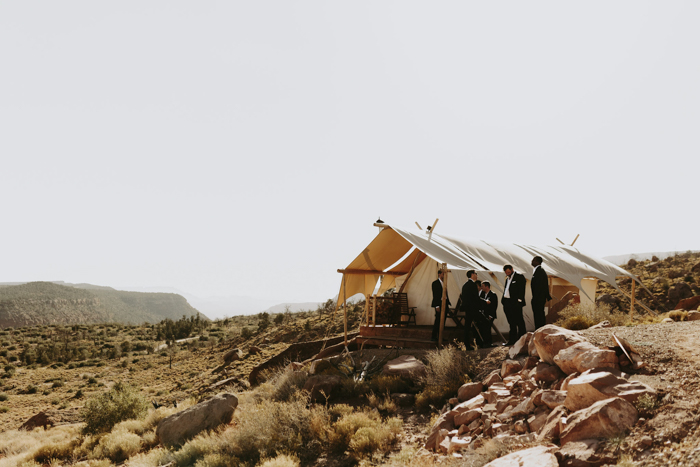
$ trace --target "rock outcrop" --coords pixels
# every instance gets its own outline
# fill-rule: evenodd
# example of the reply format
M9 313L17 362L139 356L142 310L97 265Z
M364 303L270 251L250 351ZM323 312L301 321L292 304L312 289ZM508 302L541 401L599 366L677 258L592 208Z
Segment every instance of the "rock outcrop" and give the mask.
M237 397L232 394L224 393L165 418L157 425L156 435L162 444L169 447L179 446L203 431L213 429L223 424L230 423L238 403Z

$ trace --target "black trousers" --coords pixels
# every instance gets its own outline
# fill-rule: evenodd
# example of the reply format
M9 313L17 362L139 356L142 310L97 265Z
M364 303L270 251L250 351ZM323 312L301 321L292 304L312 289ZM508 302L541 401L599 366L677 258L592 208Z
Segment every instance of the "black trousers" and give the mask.
M514 344L520 337L526 333L525 324L522 310L523 304L513 299L505 299L503 302L503 308L510 327L509 336L509 344Z
M491 324L491 320L487 317L481 314L480 313L477 323L481 337L482 342L478 344L485 347L492 345Z
M432 331L431 338L433 340L437 340L439 336L440 318L441 312L440 312L438 307L436 307L435 310L435 318ZM446 312L445 315L446 317Z
M475 318L475 313L470 311L465 311L465 320L464 343L467 348L474 348L474 336L472 332L472 324ZM478 346L479 344L480 338L479 338L477 333L476 338Z
M532 299L531 304L533 312L535 325L535 330L546 325L546 319L544 310L546 301Z

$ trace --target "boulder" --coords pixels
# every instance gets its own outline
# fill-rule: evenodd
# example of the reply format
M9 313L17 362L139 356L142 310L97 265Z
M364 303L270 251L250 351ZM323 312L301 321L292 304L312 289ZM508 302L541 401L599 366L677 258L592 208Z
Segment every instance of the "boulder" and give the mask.
M225 363L229 363L240 360L243 358L243 353L240 349L236 348L238 349L233 349L229 351L225 354L223 358Z
M596 455L596 451L601 441L594 439L586 439L567 443L560 449L559 454L561 457L560 465L563 467L597 467L604 464L617 464L616 459L609 459Z
M41 411L27 420L24 424L21 425L19 429L22 430L30 431L38 427L43 427L45 430L49 428L54 426L54 422L52 418L45 412Z
M486 402L484 395L480 394L469 400L458 404L452 409L453 417L460 413L475 409L480 408L484 406Z
M614 347L618 347L622 349L626 355L627 355L631 358L633 367L635 369L640 369L646 365L642 360L640 352L634 347L625 339L613 333L613 339Z
M668 293L668 300L673 304L677 303L682 300L688 298L693 297L693 293L691 288L689 284L683 281L679 281L669 288Z
M522 365L518 362L514 360L505 360L502 365L501 370L500 376L503 378L516 373L522 369Z
M569 375L562 381L562 382L559 389L563 391L567 391L569 382L580 375L579 373L573 373Z
M452 437L449 446L447 450L447 454L458 453L463 450L468 449L472 439L471 437L462 438L456 437Z
M565 376L565 374L560 370L558 366L549 364L544 362L539 362L535 368L532 377L536 382L551 383Z
M700 311L689 311L687 317L687 321L691 321L700 320Z
M528 355L531 357L537 357L539 360L539 355L536 348L533 337L531 338L528 344ZM534 332L533 335L534 337Z
M483 391L484 387L483 383L477 382L467 383L461 386L458 391L458 398L460 402L469 400L478 395Z
M403 355L386 363L383 368L382 373L386 375L397 376L408 379L415 379L424 376L426 373L426 367L422 362L411 355Z
M539 432L539 431L545 424L550 413L545 411L531 415L527 420L528 427L530 432L535 433Z
M581 342L562 350L554 357L554 361L564 373L569 374L577 372L581 373L587 370L597 368L612 368L619 369L619 361L615 351L599 349L589 342Z
M689 298L680 300L680 302L676 305L675 309L690 310L696 310L700 305L700 296L694 296ZM687 320L690 320L689 316ZM694 319L700 319L699 317Z
M308 378L303 389L310 394L310 399L315 402L324 402L328 399L332 398L337 390L343 383L343 377L336 375L323 374L319 375L314 375Z
M248 354L251 355L255 355L261 353L262 351L260 347L252 345L248 349Z
M518 340L509 350L509 358L512 359L519 355L528 353L528 346L533 334L532 332L528 332L522 336Z
M490 462L483 467L521 467L526 466L549 467L560 467L557 459L553 453L558 447L550 445L542 445L523 450L517 451Z
M163 419L159 423L156 430L156 435L162 444L168 447L179 446L203 431L217 428L221 425L229 423L238 404L238 399L234 394L222 393L209 399Z
M554 409L547 417L545 423L538 432L538 441L550 440L555 441L559 439L561 426L562 426L562 421L568 414L566 407L562 405Z
M502 379L500 375L500 370L494 370L485 378L483 382L484 386L490 387L493 384L500 382L502 382Z
M554 409L559 406L564 404L567 397L567 391L544 390L541 395L541 400L544 406L545 405L550 409Z
M478 419L480 419L483 413L481 409L478 408L463 412L456 415L453 420L455 426L467 425Z
M588 407L571 414L567 419L566 428L560 433L561 444L593 438L606 438L617 436L632 427L637 422L638 412L632 404L621 398L612 398L599 401Z
M604 371L587 371L569 382L566 395L565 405L569 411L574 412L590 406L595 402L613 397L615 397L615 392L612 388L618 385L628 383L625 379L616 376L611 373Z
M428 450L435 451L438 443L436 442L440 436L441 429L445 431L445 437L447 433L455 428L454 423L454 418L455 414L454 411L447 411L441 415L432 427L429 435L423 447ZM439 441L442 442L442 437Z
M534 332L533 338L539 357L544 361L550 364L555 364L554 357L562 350L582 342L587 342L585 338L581 336L578 332L573 331L553 325L545 325Z
M317 375L321 374L327 370L334 369L334 368L330 361L325 359L318 359L311 362L309 370L309 374L313 375Z

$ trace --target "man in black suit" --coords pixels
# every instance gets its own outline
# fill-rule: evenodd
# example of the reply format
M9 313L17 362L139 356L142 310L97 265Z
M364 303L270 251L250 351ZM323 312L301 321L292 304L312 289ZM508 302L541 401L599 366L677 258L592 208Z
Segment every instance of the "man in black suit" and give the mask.
M479 294L482 301L481 315L479 321L479 328L483 341L483 348L492 347L491 330L491 324L496 319L497 315L498 298L496 294L490 290L490 282L484 281L482 284L482 292Z
M433 296L431 305L435 310L435 318L431 338L434 342L438 340L440 324L441 309L442 303L443 285L444 271L440 270L438 273L438 279L432 283L432 294ZM450 305L449 297L446 292L446 306Z
M474 350L473 344L474 344L471 330L473 322L477 319L481 306L481 301L479 297L479 289L476 283L477 275L474 270L470 270L466 272L468 279L462 287L461 302L461 308L465 313L465 327L464 342L467 350Z
M546 320L544 311L545 303L551 299L549 292L549 284L548 277L541 265L543 261L542 256L535 256L530 264L535 268L531 282L531 289L532 295L531 304L533 312L535 325L535 329L538 329L546 324Z
M501 302L510 326L508 345L514 345L520 337L526 333L525 324L522 309L525 305L525 286L526 280L523 275L514 271L512 265L505 265L503 269L507 277Z

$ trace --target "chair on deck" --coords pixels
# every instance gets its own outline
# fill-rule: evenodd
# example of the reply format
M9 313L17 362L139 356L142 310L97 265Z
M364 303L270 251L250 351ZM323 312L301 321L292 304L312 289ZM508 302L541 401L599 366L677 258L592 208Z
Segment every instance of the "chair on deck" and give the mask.
M403 326L416 325L416 316L415 311L416 307L409 307L408 302L407 293L393 293L394 305L399 309L399 314L398 325ZM406 321L402 318L406 315Z

